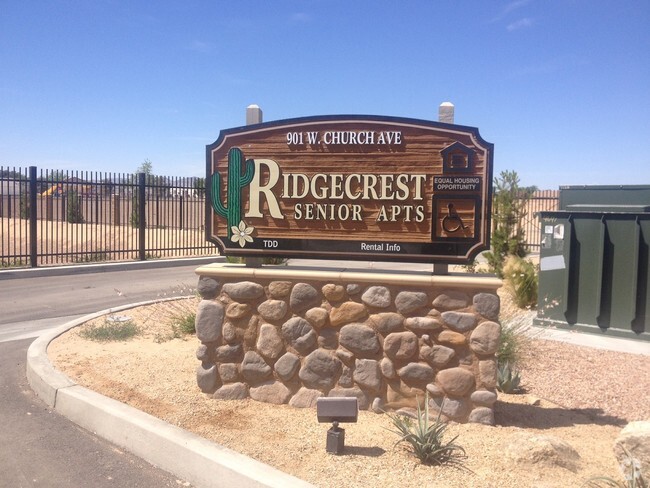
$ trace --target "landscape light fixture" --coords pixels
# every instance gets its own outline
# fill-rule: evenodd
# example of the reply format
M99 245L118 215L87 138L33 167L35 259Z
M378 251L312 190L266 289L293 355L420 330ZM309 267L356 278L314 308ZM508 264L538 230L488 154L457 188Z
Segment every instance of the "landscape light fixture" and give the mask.
M317 418L319 423L327 423L332 422L332 427L327 431L326 452L336 454L341 454L344 448L345 430L339 427L339 422L356 423L358 415L358 401L356 397L324 398L318 398L316 403L317 409Z

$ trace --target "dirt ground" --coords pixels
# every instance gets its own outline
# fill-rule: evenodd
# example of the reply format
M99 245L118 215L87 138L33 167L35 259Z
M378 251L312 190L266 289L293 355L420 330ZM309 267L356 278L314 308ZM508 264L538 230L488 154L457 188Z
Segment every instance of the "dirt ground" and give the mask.
M466 470L445 466L424 466L399 443L386 415L362 411L356 424L346 424L345 454L337 456L325 453L327 424L318 424L314 409L297 409L251 401L217 401L200 392L195 380L197 339L193 336L175 337L171 325L173 317L196 308L197 301L193 299L150 306L121 312L141 326L142 334L128 341L105 343L92 342L79 335L86 324L63 335L50 345L48 353L56 368L84 386L137 408L321 487L537 487L579 487L592 476L621 477L612 449L613 441L628 421L650 419L650 405L646 399L650 388L650 357L597 350L533 338L528 345L523 376L525 394L501 395L495 407L496 426L450 424L447 434L466 450ZM580 455L575 465L567 467L552 466L543 456L532 463L517 461L508 446L520 435L531 436L552 435L570 444Z
M41 256L39 265L102 262L109 260L131 260L137 258L138 228L127 224L119 226L106 224L82 223L70 223L63 221L38 220L37 247L39 254L54 254ZM217 250L203 249L205 242L205 232L201 229L180 229L148 227L145 233L145 244L149 259L179 256L178 250L196 246L196 249L185 249L182 256L207 255ZM22 219L0 218L0 248L3 256L18 255L29 255L29 221ZM19 259L0 259L0 263L3 267L24 266L24 262ZM72 256L64 255L72 252Z

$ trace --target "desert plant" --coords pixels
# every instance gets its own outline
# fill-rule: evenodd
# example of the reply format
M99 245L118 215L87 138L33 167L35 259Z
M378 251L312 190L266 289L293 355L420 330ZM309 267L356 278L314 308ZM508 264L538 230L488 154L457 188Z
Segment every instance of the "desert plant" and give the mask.
M21 192L19 202L19 211L21 219L29 219L31 215L31 211L29 193L25 192Z
M518 364L520 361L522 353L522 346L519 334L515 328L502 326L499 339L499 347L496 353L497 365L510 364Z
M461 266L466 273L475 274L484 274L492 272L486 267L484 261L479 262L478 259L475 259L470 262Z
M439 465L450 464L463 467L466 457L466 452L460 445L455 443L457 436L448 441L443 440L448 424L441 420L442 408L433 424L429 418L428 393L425 397L424 410L418 404L415 422L410 418L401 414L386 413L392 421L395 430L390 430L401 437L395 444L406 442L415 456L424 464L432 464Z
M196 334L195 324L196 318L196 313L192 311L182 311L174 314L172 318L172 322L171 326L173 331L174 337L180 338L186 335Z
M137 194L134 194L131 199L131 206L130 223L132 227L137 228L139 227L140 223L139 198Z
M502 271L506 289L512 296L516 305L520 308L528 308L536 306L538 297L538 271L536 266L530 261L514 255L510 255L505 260Z
M150 321L155 321L168 327L168 332L161 332L157 334L154 340L158 343L166 342L175 339L183 339L189 335L195 334L196 308L200 297L196 296L186 296L182 298L164 299L155 304L150 315L142 320L142 324L145 325ZM180 293L186 292L184 288L180 290Z
M18 259L7 259L9 260L2 259L0 262L0 268L1 268L23 267L27 265L22 260Z
M524 257L528 253L522 222L526 215L526 204L536 189L536 187L520 187L518 174L514 171L503 171L494 181L494 194L492 218L493 224L491 239L491 251L484 253L491 271L495 273L499 278L503 278L503 263L506 256L513 255Z
M595 477L588 480L581 486L592 488L601 488L605 487L618 488L648 488L649 485L643 477L641 471L641 466L639 460L633 457L629 451L623 447L625 455L625 459L620 466L624 476L624 481L620 482L610 477Z
M85 220L83 216L82 209L81 197L76 190L70 190L67 195L66 221L69 223L83 223Z
M73 262L78 263L90 263L106 261L110 260L109 251L100 250L100 251L91 252L75 258L73 258Z
M526 350L529 346L531 340L535 333L531 332L531 323L530 318L526 316L517 315L502 321L502 323L499 340L499 346L495 355L497 360L498 364L503 364L508 363L514 366L519 366L521 363Z
M196 179L194 184L194 188L196 191L196 195L199 196L203 197L205 194L205 178L201 177Z
M506 362L497 365L497 389L503 393L509 394L516 393L520 388L521 377L518 370L513 367L510 363Z
M111 315L105 318L101 325L92 324L80 330L80 335L89 340L100 342L123 341L131 338L139 334L140 330L132 320L114 316Z
M478 264L476 260L475 259L470 262L464 265L462 265L462 267L466 273L475 274L478 272Z

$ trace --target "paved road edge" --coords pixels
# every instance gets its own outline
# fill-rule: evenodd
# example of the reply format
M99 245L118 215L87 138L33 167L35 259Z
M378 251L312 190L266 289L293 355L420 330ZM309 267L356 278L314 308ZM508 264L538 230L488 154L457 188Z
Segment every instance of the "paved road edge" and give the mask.
M55 369L47 356L47 348L51 341L70 329L96 317L160 301L153 300L113 308L94 313L69 322L37 338L28 349L26 365L27 379L32 389L48 406L78 425L190 483L198 488L229 487L307 488L313 485L246 456L170 424L139 410L78 385L65 375Z

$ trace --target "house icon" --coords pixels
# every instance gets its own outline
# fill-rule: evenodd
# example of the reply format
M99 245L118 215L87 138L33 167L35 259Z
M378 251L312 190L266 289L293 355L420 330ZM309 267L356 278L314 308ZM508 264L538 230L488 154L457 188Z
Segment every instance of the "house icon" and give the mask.
M454 143L440 151L443 161L443 174L452 173L467 173L473 171L474 157L474 151L469 147L459 142L454 142Z

